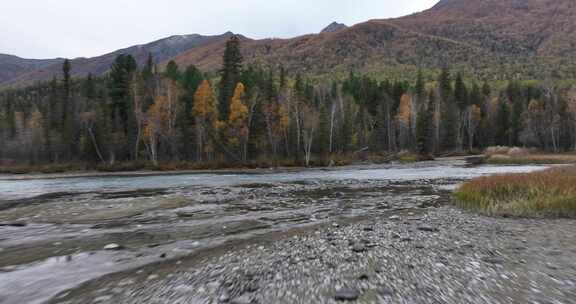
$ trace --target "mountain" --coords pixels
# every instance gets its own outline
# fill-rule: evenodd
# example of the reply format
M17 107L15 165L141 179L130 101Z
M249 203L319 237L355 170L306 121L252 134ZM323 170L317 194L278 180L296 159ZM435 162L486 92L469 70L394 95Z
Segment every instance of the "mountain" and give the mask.
M44 60L40 59L26 59L15 56L3 54L0 54L0 84L4 82L19 76L19 75L31 72L37 70L42 69L55 64L61 64L63 61L63 59L48 59Z
M439 36L474 45L493 52L517 56L573 56L576 52L576 1L570 0L443 0L431 9L415 15L393 20L396 25L409 30L416 31L430 35Z
M288 69L319 75L345 73L351 69L369 72L395 71L401 73L422 67L437 68L447 64L477 72L481 77L490 76L497 70L535 78L554 73L555 77L576 77L576 0L442 0L430 9L399 18L370 20L350 27L334 22L321 32L288 39L268 39L254 40L241 36L243 54L246 62L265 65L283 65ZM115 57L121 53L131 54L142 64L150 51L162 67L170 60L174 60L181 66L195 65L206 71L215 71L220 67L225 44L232 32L217 36L175 36L140 46L136 46L98 57L75 59L72 63L75 76L83 76L89 73L101 74L107 71ZM40 79L48 79L61 71L58 64L3 72L5 79L20 72L18 77L3 81L6 83L27 83Z
M145 64L150 53L156 62L162 62L170 59L185 51L195 48L208 45L212 43L227 41L234 33L228 32L221 35L211 36L203 36L198 34L173 36L146 44L134 46L109 53L101 56L89 58L78 58L71 60L73 77L83 77L89 74L97 75L101 75L108 71L117 56L121 54L129 54L133 56L139 65ZM21 59L21 61L29 65L20 64L29 68L11 69L6 71L14 71L6 74L5 78L0 78L0 86L7 86L12 85L25 84L40 80L48 80L61 73L63 59L45 60L39 60ZM2 57L0 57L0 76L5 73Z
M563 69L575 77L572 63L565 63L576 56L576 0L442 0L430 9L400 18L371 20L348 28L288 39L269 39L245 41L242 48L248 62L267 64L282 64L286 67L319 74L352 69L368 71L379 71L398 66L400 70L410 67L415 68L419 66L437 68L447 64L491 72L504 64L512 65L528 77L538 77L545 70ZM213 70L219 66L224 43L190 50L177 56L175 60L182 65L194 64L204 69Z
M321 31L321 33L330 33L335 32L346 29L348 26L342 23L334 22L333 22Z

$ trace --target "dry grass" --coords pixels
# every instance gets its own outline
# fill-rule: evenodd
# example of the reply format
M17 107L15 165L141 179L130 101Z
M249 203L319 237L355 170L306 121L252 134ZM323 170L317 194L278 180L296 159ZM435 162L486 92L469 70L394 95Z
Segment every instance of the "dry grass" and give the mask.
M512 155L508 154L504 155L500 154L493 155L488 158L488 163L491 164L576 164L576 154L572 153L553 154L539 153L532 153L530 154L514 154Z
M459 188L456 193L457 204L462 207L476 210L489 215L528 217L551 217L576 218L576 166L555 168L533 173L521 174L510 174L481 177L466 183Z

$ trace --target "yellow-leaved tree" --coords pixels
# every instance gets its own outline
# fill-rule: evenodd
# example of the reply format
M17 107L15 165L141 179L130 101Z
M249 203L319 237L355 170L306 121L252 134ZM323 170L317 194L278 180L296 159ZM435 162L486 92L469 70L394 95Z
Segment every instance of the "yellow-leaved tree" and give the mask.
M179 97L179 90L176 84L173 80L167 79L162 81L154 98L154 102L148 110L146 116L143 133L146 146L150 156L151 161L156 165L158 160L158 147L161 142L171 149L172 154L176 154L176 130L177 104Z
M245 87L242 83L238 83L235 89L230 105L228 122L229 134L228 141L234 148L239 149L242 161L247 161L247 144L249 136L249 110L245 103Z
M397 118L399 125L399 140L401 149L405 149L410 147L412 136L413 113L412 104L412 97L407 94L402 94L401 98L398 111Z
M194 97L194 101L193 114L195 118L197 143L197 160L202 162L204 153L207 153L209 158L211 158L214 150L213 144L208 135L211 132L218 127L218 113L216 105L216 101L211 84L208 80L204 80L198 88Z

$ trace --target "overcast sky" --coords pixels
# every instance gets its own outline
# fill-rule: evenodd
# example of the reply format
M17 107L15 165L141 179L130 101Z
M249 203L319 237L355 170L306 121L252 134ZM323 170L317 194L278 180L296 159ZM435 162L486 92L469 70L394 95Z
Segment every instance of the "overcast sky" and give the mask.
M439 0L233 0L15 0L0 0L0 52L27 58L76 57L87 57L99 55L124 47L148 42L176 34L220 34L229 30L253 38L264 38L269 37L286 38L318 31L333 21L343 22L350 25L370 19L396 17L424 10L434 5Z

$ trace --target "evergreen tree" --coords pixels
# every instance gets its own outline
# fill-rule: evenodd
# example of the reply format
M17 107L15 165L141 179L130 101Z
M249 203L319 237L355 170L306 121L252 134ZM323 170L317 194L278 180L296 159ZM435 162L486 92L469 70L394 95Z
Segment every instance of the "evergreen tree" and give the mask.
M117 147L119 152L128 152L130 147L134 146L136 138L136 121L133 107L131 85L134 73L137 68L137 63L131 55L120 54L115 60L110 71L108 84L109 88L108 92L111 101L110 105L111 125L111 132L115 134L117 144L123 141L124 149ZM131 157L136 158L136 150Z
M227 120L228 116L230 102L237 84L240 80L242 69L243 58L242 57L240 47L240 40L238 36L234 35L227 42L223 57L223 65L220 74L221 78L219 88L219 112L221 120Z
M426 93L425 90L425 84L422 72L419 68L417 79L414 90L414 94L416 98L416 102L419 107L425 104Z
M440 128L441 138L441 148L444 150L453 150L456 146L456 141L458 134L457 126L458 122L458 108L454 100L454 96L450 72L448 67L444 67L438 79L438 87L441 100L441 124Z
M463 78L461 73L458 73L455 83L454 90L454 97L455 101L458 106L459 110L462 112L469 105L468 100L468 90L465 83L464 84Z
M420 113L419 113L416 126L416 133L417 151L419 155L426 157L430 155L433 151L433 142L432 127L432 123L434 112L434 106L436 102L435 98L435 93L432 91L430 91L427 104L421 107Z
M500 100L498 107L498 110L496 118L496 132L495 136L496 140L496 144L499 145L506 146L510 144L509 136L510 130L510 113L508 103L504 100Z
M522 94L522 89L519 83L515 81L511 81L507 88L507 95L512 107L510 115L510 130L509 134L510 138L510 144L514 146L520 145L519 139L522 126L522 120L524 109L524 102Z
M148 56L146 63L143 69L142 70L142 76L144 79L146 81L152 78L154 74L154 61L152 53L149 53Z
M169 61L166 67L165 76L171 79L176 81L180 79L181 75L179 68L175 61L171 60L172 61Z
M319 116L318 135L317 144L318 148L317 151L321 157L325 157L329 153L330 149L330 115L328 109L328 107L325 103L320 106Z
M203 80L203 75L195 66L191 65L184 72L181 78L183 93L181 97L181 111L178 112L177 125L178 129L179 129L181 149L180 149L183 159L192 159L194 152L194 144L192 128L194 121L193 117L194 97L196 91Z
M61 133L63 137L63 140L66 146L65 157L70 158L75 154L76 144L76 131L74 127L74 121L75 107L71 100L71 62L66 58L62 67L63 76L62 87L62 120L60 123Z

